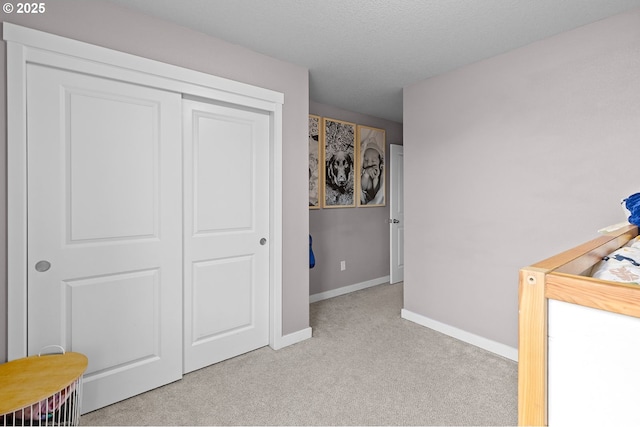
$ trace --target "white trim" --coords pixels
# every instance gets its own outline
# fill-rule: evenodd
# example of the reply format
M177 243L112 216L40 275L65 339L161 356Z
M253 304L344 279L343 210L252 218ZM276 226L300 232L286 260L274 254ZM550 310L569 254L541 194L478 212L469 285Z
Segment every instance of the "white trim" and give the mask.
M357 291L389 282L389 276L385 276L378 278L331 290L311 295L309 299L310 303L312 303L331 298L343 295Z
M27 313L26 309L27 293L27 254L26 250L27 234L27 190L26 165L27 161L26 142L26 65L23 47L12 42L7 42L7 186L7 277L8 281L7 298L7 354L8 361L27 356Z
M270 113L272 123L270 166L270 243L271 247L270 270L270 329L269 346L280 349L286 341L282 336L282 112L284 94L196 71L77 41L22 27L5 22L3 26L3 36L7 43L7 118L8 236L7 240L8 273L8 331L7 348L9 360L27 356L27 204L26 185L27 181L26 136L26 63L35 63L134 83L195 97L204 98L255 108Z
M278 347L271 346L274 350L278 350L285 347L298 343L311 338L312 336L312 328L308 327L299 331L289 334L282 336L278 341Z
M279 284L270 288L270 311L271 319L269 337L269 344L272 349L284 348L282 330L282 301L283 297L282 286L282 172L282 105L277 105L272 117L271 130L272 131L270 157L270 242L272 258L270 266L270 282Z
M236 95L242 95L254 98L258 100L279 103L284 103L284 97L282 93L193 70L161 62L71 39L28 28L5 22L3 26L3 40L15 42L25 47L30 55L35 54L53 61L59 61L61 55L66 56L61 68L69 68L68 64L72 62L74 69L82 62L82 71L92 74L92 62L101 66L113 64L113 72L128 73L127 81L154 87L160 87L155 78L165 81L161 84L163 89L170 89L181 93L197 95L212 98L207 94L202 95L202 90L212 90L220 92L215 98L225 97L222 93L232 97ZM173 88L166 87L169 81ZM181 85L192 88L185 90Z
M471 333L454 327L437 321L404 309L401 309L401 318L411 321L420 325L437 331L470 344L517 362L518 360L518 353L517 349Z

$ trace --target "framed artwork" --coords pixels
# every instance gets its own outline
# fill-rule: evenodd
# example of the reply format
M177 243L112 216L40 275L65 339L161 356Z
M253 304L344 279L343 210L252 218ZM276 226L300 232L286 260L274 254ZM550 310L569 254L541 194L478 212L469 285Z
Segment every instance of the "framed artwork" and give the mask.
M385 206L386 202L385 167L385 155L386 141L385 130L376 128L358 125L357 152L357 200L358 206L367 207Z
M356 124L328 118L323 118L323 127L322 148L324 163L324 186L323 208L355 207L356 203L355 196L355 154Z
M313 115L309 115L309 128L308 132L309 156L309 209L319 209L321 205L322 190L321 183L322 176L321 159L321 117Z

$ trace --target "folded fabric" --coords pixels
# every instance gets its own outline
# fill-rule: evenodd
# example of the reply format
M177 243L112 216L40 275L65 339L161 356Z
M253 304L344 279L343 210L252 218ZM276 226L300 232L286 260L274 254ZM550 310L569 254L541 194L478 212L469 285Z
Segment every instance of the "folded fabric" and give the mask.
M630 217L629 215L628 221L632 224L640 226L640 193L636 193L623 200L625 204L626 209L630 212Z
M625 246L628 247L640 248L640 236L636 236L636 237L630 240Z
M41 421L47 420L49 418L66 402L73 393L75 389L75 382L73 384L45 399L37 403L17 411L13 413L14 419ZM40 425L39 423L31 425Z
M599 279L617 282L640 284L640 241L634 239L629 246L625 246L618 249L606 257L593 267L591 276Z

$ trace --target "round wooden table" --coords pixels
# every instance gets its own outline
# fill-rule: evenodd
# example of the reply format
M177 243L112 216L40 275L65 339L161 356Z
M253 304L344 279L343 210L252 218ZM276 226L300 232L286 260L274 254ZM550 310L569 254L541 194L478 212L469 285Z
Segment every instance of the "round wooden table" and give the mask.
M64 390L80 380L88 365L88 360L85 355L73 352L68 352L61 354L50 354L33 356L19 359L0 365L0 416L10 414L30 407Z

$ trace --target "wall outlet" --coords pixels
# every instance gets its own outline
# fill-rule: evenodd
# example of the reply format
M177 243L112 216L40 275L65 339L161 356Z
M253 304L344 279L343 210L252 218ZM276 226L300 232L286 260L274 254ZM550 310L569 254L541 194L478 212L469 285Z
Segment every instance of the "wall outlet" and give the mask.
M340 262L340 266L341 270L342 271L346 270L346 260L345 262L344 260Z

